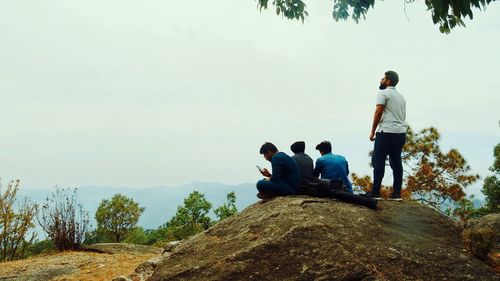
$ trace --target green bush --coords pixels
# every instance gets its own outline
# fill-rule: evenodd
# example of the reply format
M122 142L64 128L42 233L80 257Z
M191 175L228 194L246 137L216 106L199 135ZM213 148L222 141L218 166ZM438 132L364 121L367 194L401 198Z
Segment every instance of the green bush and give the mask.
M25 254L25 258L28 257L46 253L56 252L56 248L53 241L50 239L44 239L46 240L37 241L29 245L26 250Z

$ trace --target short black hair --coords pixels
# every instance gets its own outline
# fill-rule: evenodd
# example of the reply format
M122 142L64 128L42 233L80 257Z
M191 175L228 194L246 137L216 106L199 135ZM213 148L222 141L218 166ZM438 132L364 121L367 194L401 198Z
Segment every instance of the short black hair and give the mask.
M322 141L321 143L316 146L316 150L322 151L326 153L331 153L332 150L332 146L330 142L328 141Z
M391 82L391 86L395 86L397 85L399 81L399 77L397 73L395 71L389 70L385 73L386 78L390 80Z
M290 148L292 152L297 153L304 153L305 149L305 142L303 141L298 141L294 143L293 143Z
M267 142L263 144L260 149L260 154L262 154L266 153L270 151L271 152L276 152L278 151L277 147L273 144L269 142Z

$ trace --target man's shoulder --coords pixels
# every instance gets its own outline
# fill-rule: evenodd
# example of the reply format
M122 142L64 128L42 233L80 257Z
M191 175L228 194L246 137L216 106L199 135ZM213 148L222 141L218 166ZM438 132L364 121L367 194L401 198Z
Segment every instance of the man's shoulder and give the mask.
M395 87L387 87L386 89L382 90L379 91L379 93L386 95L399 95L403 96L402 95Z
M291 157L285 153L283 152L277 152L273 158L274 160L274 158L279 159L291 159Z
M341 155L335 154L334 156L336 160L339 160L346 161L346 158L345 157Z
M322 156L318 158L318 161L324 162L327 161L325 162L331 161L332 158L333 160L333 154L329 153L328 154L322 155Z
M298 153L296 154L292 155L294 156L290 156L295 159L311 159L312 161L312 158L308 155L304 153Z

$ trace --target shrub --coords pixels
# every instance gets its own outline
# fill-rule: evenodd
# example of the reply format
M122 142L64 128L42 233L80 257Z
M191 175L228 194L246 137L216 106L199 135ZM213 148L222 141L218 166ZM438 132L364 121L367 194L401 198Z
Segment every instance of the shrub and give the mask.
M77 189L69 190L71 189L60 189L56 187L56 191L46 198L46 202L42 207L40 216L38 220L42 228L53 242L57 250L61 251L79 249L88 230L90 224L88 212L84 210L82 205L77 200Z
M32 243L35 238L35 234L30 231L34 228L33 219L36 215L37 211L37 205L26 199L22 203L18 208L14 208L14 204L16 200L17 193L20 185L20 180L10 181L4 192L0 183L0 260L4 261L9 260L13 260L24 256L27 247Z

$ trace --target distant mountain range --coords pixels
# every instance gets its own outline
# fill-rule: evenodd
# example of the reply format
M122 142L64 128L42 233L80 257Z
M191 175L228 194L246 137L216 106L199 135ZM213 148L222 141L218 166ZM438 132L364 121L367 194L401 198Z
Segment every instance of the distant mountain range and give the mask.
M79 201L89 213L92 220L92 227L95 228L96 224L94 217L96 211L100 203L104 199L109 199L114 195L119 193L131 198L141 206L146 208L140 219L138 225L146 229L154 229L168 221L175 215L178 206L183 205L183 201L191 192L196 191L203 193L208 201L212 203L212 210L226 202L226 197L227 193L234 191L236 195L236 201L238 212L257 201L255 184L249 183L234 185L229 185L220 183L202 182L193 182L188 184L176 186L160 186L148 188L115 187L95 186L86 186L78 187L77 197ZM26 197L38 203L43 203L46 197L56 190L55 188L37 189L25 189L21 188L18 194L18 198ZM481 206L485 203L478 199L473 199L475 209ZM39 238L43 237L41 229L38 228L36 232L39 233ZM211 211L210 216L215 218L215 214Z
M178 206L183 205L183 201L191 192L196 191L203 193L208 201L216 208L226 202L226 197L227 193L234 191L236 195L236 203L239 211L257 201L255 184L250 184L228 185L220 183L199 182L195 182L177 186L161 186L149 188L125 188L98 186L86 186L78 187L77 197L79 201L89 213L92 220L92 226L95 227L94 215L100 203L104 199L109 199L114 195L119 193L131 198L141 206L146 208L139 221L139 225L146 229L154 229L171 219L176 212ZM55 188L39 189L25 189L21 188L18 194L18 198L26 197L38 203L43 203L46 197L56 190ZM215 215L211 211L211 216L215 218Z

